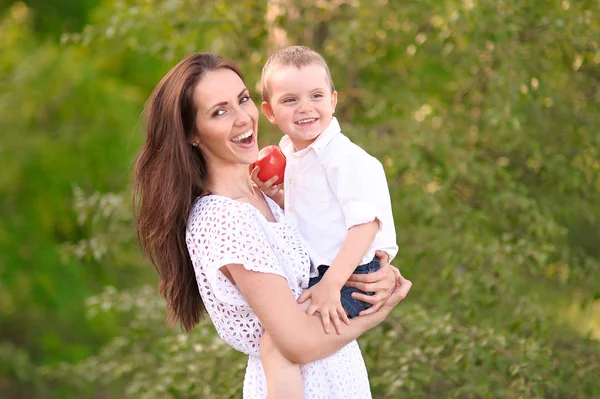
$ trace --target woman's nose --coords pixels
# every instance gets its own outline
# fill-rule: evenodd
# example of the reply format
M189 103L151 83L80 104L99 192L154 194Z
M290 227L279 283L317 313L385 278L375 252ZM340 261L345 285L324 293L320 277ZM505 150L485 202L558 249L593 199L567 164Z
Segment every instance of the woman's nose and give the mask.
M248 112L247 112L243 109L238 109L238 111L236 117L236 125L240 126L244 126L247 125L252 122L252 119Z

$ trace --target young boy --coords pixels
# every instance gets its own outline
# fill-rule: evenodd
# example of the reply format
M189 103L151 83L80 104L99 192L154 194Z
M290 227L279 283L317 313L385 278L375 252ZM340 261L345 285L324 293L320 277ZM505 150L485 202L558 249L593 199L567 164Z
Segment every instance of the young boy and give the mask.
M379 270L379 262L375 254L378 249L387 253L391 261L398 251L389 192L384 170L381 163L342 134L334 113L337 102L337 96L328 66L322 56L307 47L293 46L276 51L267 61L262 72L261 84L263 101L262 111L270 122L278 125L284 135L279 145L286 156L285 190L273 185L275 178L263 183L258 180L256 167L252 174L254 182L284 209L287 218L295 224L306 243L315 270L311 270L310 288L304 291L298 300L301 304L310 298L311 303L307 310L308 314L320 313L325 331L329 333L332 322L339 334L340 321L347 322L371 305L354 298L353 292L366 293L344 285L353 272L363 274ZM266 369L269 375L269 390L278 383L285 387L286 376Z

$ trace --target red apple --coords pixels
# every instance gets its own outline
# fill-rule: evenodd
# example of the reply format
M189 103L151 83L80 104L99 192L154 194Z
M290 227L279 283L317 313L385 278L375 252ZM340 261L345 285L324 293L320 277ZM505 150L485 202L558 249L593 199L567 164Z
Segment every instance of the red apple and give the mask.
M278 185L283 183L285 169L286 163L286 159L279 146L273 145L262 148L258 155L258 160L251 165L250 166L250 171L252 171L256 165L260 168L260 170L257 176L260 181L265 182L272 178L274 176L278 176L278 180L273 184Z

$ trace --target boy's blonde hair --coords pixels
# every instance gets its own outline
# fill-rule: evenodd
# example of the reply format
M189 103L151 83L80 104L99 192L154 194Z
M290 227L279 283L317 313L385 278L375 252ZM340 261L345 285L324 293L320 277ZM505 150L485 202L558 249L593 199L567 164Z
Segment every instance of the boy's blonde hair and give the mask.
M314 64L322 66L325 70L331 89L332 93L335 89L329 68L323 57L315 51L305 46L289 46L276 51L268 58L262 70L261 81L261 93L263 101L269 102L270 98L270 94L268 86L268 80L270 76L277 67L288 66L292 65L298 68Z

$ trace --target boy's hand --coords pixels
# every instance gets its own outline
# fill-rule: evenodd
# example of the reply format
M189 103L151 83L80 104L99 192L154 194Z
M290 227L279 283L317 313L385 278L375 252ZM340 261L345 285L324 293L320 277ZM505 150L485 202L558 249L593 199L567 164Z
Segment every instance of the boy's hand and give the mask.
M278 180L279 176L274 176L270 179L265 182L260 181L257 175L260 170L260 166L255 166L251 173L251 179L266 195L275 200L281 189L281 185L275 185L274 183Z
M331 323L333 323L337 333L341 335L341 325L340 318L344 323L349 324L349 320L345 310L341 305L340 294L340 288L328 283L327 280L322 280L312 287L303 291L297 302L302 303L311 297L312 302L305 313L312 315L318 312L321 316L325 332L328 334L330 331Z

